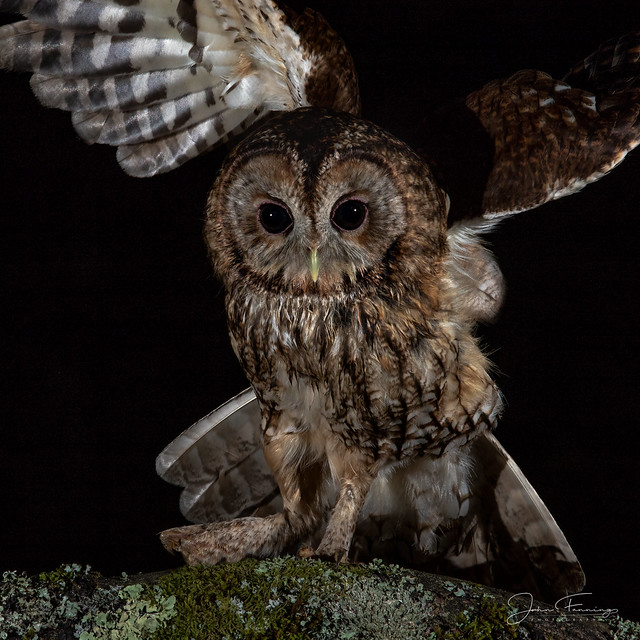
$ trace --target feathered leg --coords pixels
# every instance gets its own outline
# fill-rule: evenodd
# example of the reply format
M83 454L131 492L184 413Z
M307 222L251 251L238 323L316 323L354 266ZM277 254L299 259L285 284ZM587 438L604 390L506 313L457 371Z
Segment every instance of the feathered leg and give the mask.
M296 438L297 434L289 434L284 437L265 444L265 456L274 471L283 499L284 511L270 516L239 518L231 521L181 527L170 529L161 533L162 544L170 551L181 553L188 564L200 564L211 565L226 561L238 561L246 557L266 557L276 555L312 532L318 527L325 514L324 500L321 489L324 485L325 466L321 461L300 457L294 465L291 453L296 447L290 443Z
M369 467L361 460L357 460L357 456L346 454L347 461L341 474L339 495L323 537L314 555L333 559L338 562L346 560L349 552L356 527L374 477L371 473Z

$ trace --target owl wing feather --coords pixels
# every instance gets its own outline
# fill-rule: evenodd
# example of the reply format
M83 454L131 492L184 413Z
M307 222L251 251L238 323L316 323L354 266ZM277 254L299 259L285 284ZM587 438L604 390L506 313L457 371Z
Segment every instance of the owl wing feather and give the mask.
M310 45L309 36L322 34L334 43L329 55L339 50L346 62L351 60L338 37L322 19L297 21L304 30L303 39L288 23L289 17L271 0L140 0L134 3L111 0L0 0L0 11L20 13L29 19L0 27L0 68L33 73L30 86L45 106L71 111L74 128L86 142L116 145L118 161L127 173L141 178L170 170L242 131L272 110L287 110L309 105L306 89L319 79L313 75L338 73L325 63L322 50Z
M260 424L260 412L253 390L247 389L222 405L187 429L166 447L156 459L156 471L166 481L184 487L180 499L180 509L183 515L192 522L203 523L230 519L249 514L268 503L278 494L278 488L264 457Z
M518 466L492 433L485 432L471 442L472 478L470 483L468 512L443 529L442 542L442 553L437 562L438 569L444 573L516 591L528 592L545 601L553 601L562 595L579 592L584 587L585 578L579 563L567 540L544 503Z
M548 75L537 71L523 71L506 80L492 83L467 97L466 104L478 117L494 143L494 160L482 201L482 216L489 219L531 209L549 201L572 194L602 177L621 162L640 141L640 89L625 90L624 94L598 95L555 80Z
M450 223L481 217L492 220L534 208L546 202L572 194L602 177L621 162L640 142L640 31L604 44L559 81L540 71L523 70L506 79L493 81L466 97L437 111L420 134L422 153L431 164L439 180L451 198Z
M596 50L575 66L564 76L563 81L569 84L591 91L597 95L608 95L623 94L627 91L640 88L640 32L633 32L605 41Z

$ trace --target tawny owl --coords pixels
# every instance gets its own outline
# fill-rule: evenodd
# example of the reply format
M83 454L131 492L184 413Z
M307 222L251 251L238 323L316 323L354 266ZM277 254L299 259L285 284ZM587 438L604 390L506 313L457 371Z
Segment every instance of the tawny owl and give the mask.
M379 128L358 118L359 98L352 63L341 40L316 13L295 14L266 1L201 0L118 2L1 0L0 8L29 14L29 19L0 31L0 65L34 72L32 87L44 104L72 110L75 127L85 140L117 145L120 164L134 176L169 170L229 137L254 128L230 156L213 188L207 210L206 236L217 275L224 284L232 345L253 387L187 431L160 455L157 468L163 477L186 486L182 506L187 517L207 524L167 530L161 539L192 563L213 563L292 550L339 559L377 556L464 575L551 598L582 587L583 575L575 556L541 500L492 434L502 403L473 334L475 323L494 317L504 296L500 271L480 238L502 217L572 193L614 167L639 142L638 36L607 43L559 82L540 72L526 71L488 85L431 117L428 130L417 132L421 156ZM254 123L273 111L285 111L255 130Z

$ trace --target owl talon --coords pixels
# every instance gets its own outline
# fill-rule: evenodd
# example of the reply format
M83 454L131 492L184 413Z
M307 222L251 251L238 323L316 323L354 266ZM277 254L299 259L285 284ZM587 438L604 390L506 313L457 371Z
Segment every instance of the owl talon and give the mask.
M205 528L203 525L190 526L178 527L165 530L160 533L160 539L165 549L173 553L180 551L182 541L188 538L192 538L197 535L202 533Z
M160 540L162 544L166 550L173 554L179 552L180 548L180 544L181 536L176 533L175 529L171 529L163 531L159 534Z
M180 553L187 564L215 564L222 560L219 551L212 542L211 537L212 532L210 528L204 525L193 525L191 526L178 527L166 530L160 533L160 540L166 550L173 554Z
M334 562L338 564L342 564L348 562L348 549L341 548L333 549L327 546L320 545L315 551L315 557L325 560Z
M334 552L321 550L321 548L315 549L310 546L304 546L299 549L297 554L299 558L310 559L319 559L327 561L332 561L336 563L341 564L348 562L348 551L340 550Z

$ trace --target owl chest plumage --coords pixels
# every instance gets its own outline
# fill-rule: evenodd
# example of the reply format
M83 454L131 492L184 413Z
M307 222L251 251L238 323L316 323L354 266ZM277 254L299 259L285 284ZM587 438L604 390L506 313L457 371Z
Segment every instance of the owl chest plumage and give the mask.
M484 360L467 330L443 317L426 318L405 302L396 308L377 299L332 298L252 293L246 290L228 295L227 308L232 345L261 403L263 435L268 439L287 433L297 433L328 443L336 440L346 447L366 452L372 461L398 461L424 455L437 456L493 426L500 408L499 393L486 372Z

